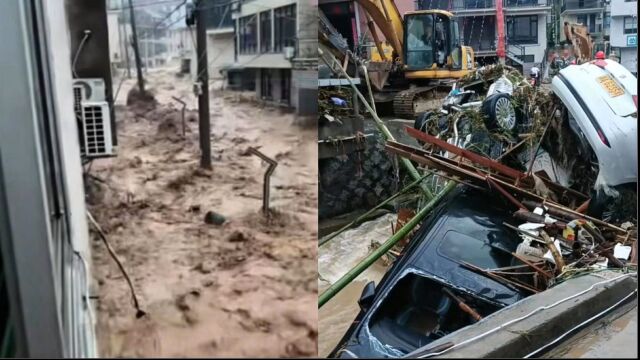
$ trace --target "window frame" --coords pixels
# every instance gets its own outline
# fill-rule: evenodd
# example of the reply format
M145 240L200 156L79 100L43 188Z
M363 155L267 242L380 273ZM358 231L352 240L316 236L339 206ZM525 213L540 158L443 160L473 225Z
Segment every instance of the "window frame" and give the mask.
M297 3L275 8L273 11L274 31L273 35L274 41L273 52L282 52L285 47L294 47L297 39Z
M510 16L507 22L507 38L509 44L520 45L539 45L539 37L538 30L539 22L538 15L519 15L517 16ZM522 19L527 17L529 20L529 29L530 35L533 28L534 30L534 35L527 37L518 37L514 36L515 27L516 19ZM535 26L531 25L535 22Z
M631 16L625 16L623 19L623 34L626 35L630 35L637 34L637 17ZM635 21L635 26L633 27L627 28L628 20L632 21L631 22L631 26L632 24L633 26Z
M244 55L251 54L255 54L258 50L258 25L257 14L253 14L251 15L245 16L238 19L239 54Z
M260 53L269 53L273 52L273 33L272 29L273 17L273 12L270 10L265 10L267 11L260 12L258 17L259 19L259 25L260 43L259 45L260 49Z

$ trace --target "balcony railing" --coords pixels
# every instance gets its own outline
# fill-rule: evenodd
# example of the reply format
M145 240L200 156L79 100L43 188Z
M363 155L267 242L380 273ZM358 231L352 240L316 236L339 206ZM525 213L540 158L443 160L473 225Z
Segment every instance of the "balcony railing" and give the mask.
M462 10L467 10L488 9L493 9L495 6L495 0L454 0L452 6L451 10L457 11Z
M594 9L599 9L604 6L602 0L573 0L563 4L561 8L562 12L569 10Z
M503 0L503 6L510 8L514 8L535 7L540 7L551 6L551 0Z

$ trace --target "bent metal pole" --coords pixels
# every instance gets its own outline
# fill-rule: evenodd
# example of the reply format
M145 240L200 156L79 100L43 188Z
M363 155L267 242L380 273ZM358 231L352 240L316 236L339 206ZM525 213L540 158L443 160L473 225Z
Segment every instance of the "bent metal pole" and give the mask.
M405 237L440 201L447 194L456 187L456 183L450 180L444 188L427 203L424 208L420 210L417 214L383 244L355 266L348 272L321 294L319 298L318 307L320 308L360 274L393 247L397 242Z

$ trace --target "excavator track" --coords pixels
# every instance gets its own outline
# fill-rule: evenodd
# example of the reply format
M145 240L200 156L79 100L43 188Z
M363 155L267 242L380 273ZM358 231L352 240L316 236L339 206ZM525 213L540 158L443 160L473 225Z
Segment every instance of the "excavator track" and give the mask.
M398 92L394 98L393 107L395 116L414 120L419 113L439 108L442 100L451 88L451 86L440 84L442 85L436 85L412 88Z

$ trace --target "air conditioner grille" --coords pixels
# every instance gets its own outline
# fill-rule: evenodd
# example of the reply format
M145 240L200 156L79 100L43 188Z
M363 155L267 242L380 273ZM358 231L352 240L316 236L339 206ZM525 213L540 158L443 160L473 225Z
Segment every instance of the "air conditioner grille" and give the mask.
M73 88L74 104L74 108L76 115L76 116L81 117L81 103L83 99L82 88L83 87L78 86L74 86Z
M83 108L85 135L85 154L90 156L93 155L101 155L105 153L107 149L107 143L105 131L105 115L101 106L93 105L85 105Z

